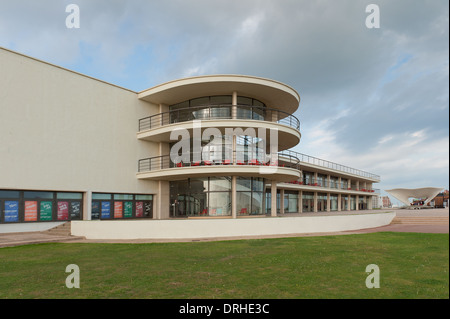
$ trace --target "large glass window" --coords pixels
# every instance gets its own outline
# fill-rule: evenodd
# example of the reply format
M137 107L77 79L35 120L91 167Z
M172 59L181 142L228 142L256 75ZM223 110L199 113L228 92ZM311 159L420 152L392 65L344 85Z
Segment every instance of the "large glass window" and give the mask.
M74 220L82 218L82 206L83 194L74 192L35 191L28 190L24 191L20 190L0 190L0 223L29 222L64 221Z
M149 194L122 194L100 193L93 193L92 198L91 219L118 219L141 218L153 218L153 195ZM72 209L71 214L75 214L77 206L70 208Z
M320 211L327 211L327 194L322 193L318 193L317 196L317 210Z
M303 204L302 211L305 212L313 212L314 210L314 194L311 192L303 192L302 197L302 206Z
M238 216L247 215L261 215L266 213L263 210L265 198L264 200L265 193L264 182L263 178L251 178L237 177L236 196L236 204L237 212Z
M338 196L334 194L331 194L330 197L330 210L333 211L337 211L338 209Z
M219 177L201 178L170 182L170 217L176 217L203 216L231 216L231 177ZM236 208L238 215L254 215L263 214L264 200L264 183L262 179L256 178L237 178Z
M296 191L285 191L284 198L284 205L285 213L297 213L298 211L298 192Z
M349 205L348 201L349 201L348 195L341 195L341 210L349 210Z

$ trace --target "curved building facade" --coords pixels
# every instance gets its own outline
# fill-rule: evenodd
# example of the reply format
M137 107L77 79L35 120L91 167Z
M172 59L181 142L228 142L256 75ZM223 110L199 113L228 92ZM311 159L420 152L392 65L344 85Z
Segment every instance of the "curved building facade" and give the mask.
M123 221L187 219L234 219L256 217L273 217L291 213L372 209L372 198L378 194L372 186L380 180L379 176L295 152L290 149L301 141L301 122L294 114L300 105L300 95L288 85L268 79L239 75L216 75L192 77L168 82L141 92L132 91L4 49L0 49L1 84L4 92L0 102L0 133L7 141L1 145L0 186L0 232L47 229L65 221Z

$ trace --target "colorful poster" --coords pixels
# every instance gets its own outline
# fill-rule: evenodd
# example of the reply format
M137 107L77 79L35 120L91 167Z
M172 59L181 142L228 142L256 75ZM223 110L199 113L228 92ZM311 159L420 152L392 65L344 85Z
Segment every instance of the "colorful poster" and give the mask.
M110 202L103 202L105 201L101 202L101 218L110 218Z
M123 218L123 202L119 201L120 202L116 201L115 203L114 201L114 218Z
M50 201L42 201L40 204L40 220L43 221L51 221L52 219L52 202Z
M81 203L79 202L71 202L70 205L71 210L70 211L70 218L71 220L80 219L81 217Z
M19 205L18 201L5 201L4 216L4 221L7 222L18 222L19 220L18 215L19 217L19 208L18 210Z
M135 216L138 217L143 217L143 202L136 202L136 207Z
M69 214L69 206L68 202L64 201L58 201L57 207L58 205L57 214L57 220L68 220Z
M100 217L100 203L98 202L92 202L91 218L94 219L99 219Z
M127 218L131 218L132 216L132 202L125 202L124 205L124 217Z
M151 218L152 216L152 202L145 202L144 207L144 213L145 217Z
M37 201L25 201L25 212L24 221L37 221Z

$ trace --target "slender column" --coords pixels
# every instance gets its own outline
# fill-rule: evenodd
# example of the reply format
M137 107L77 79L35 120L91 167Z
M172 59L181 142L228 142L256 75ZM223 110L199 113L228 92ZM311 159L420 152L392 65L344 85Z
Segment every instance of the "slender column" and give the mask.
M83 220L92 220L92 191L86 191L83 197Z
M277 182L275 181L271 181L271 215L272 217L276 217L277 215Z
M329 193L327 193L327 207L326 211L329 212L331 211L331 206L330 208L331 200L330 201L331 194Z
M356 202L355 206L355 210L357 210L358 212L359 208L359 195L356 195L355 198L355 202Z
M368 196L367 199L368 197L368 201L367 205L369 210L372 210L373 208L373 201L374 197L372 196Z
M280 214L284 214L285 213L284 200L284 191L285 191L284 189L280 189Z
M236 119L237 117L237 93L235 90L232 94L232 119Z
M232 176L232 183L231 187L232 195L231 204L232 214L232 218L236 218L237 217L236 206L237 202L236 190L237 178L236 176Z
M342 209L341 205L342 197L342 196L339 192L338 197L338 201L337 205L338 203L337 208L337 209L339 213Z
M318 207L317 202L318 204L317 192L314 192L313 200L314 202L313 206L314 204L313 212L318 212L318 208L317 205Z
M299 190L298 195L298 199L297 204L298 208L298 212L300 213L304 212L302 210L303 207L302 206L302 192L303 194L302 190Z

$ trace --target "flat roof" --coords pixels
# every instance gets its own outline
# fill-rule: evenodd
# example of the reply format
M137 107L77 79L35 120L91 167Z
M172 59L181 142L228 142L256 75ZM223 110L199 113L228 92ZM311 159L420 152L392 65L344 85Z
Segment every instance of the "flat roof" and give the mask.
M238 96L246 96L258 99L268 107L280 110L292 114L297 110L300 102L300 96L296 90L289 86L280 82L264 78L245 75L210 75L185 78L167 82L140 92L139 91L138 98L155 104L164 104L171 105L185 101L190 99L204 96L221 95L230 95L234 92L237 92Z

